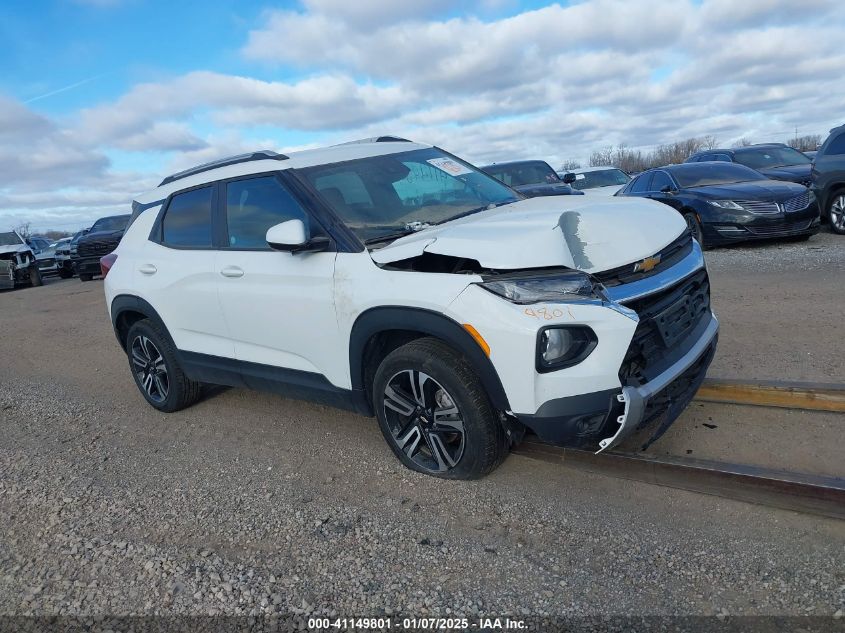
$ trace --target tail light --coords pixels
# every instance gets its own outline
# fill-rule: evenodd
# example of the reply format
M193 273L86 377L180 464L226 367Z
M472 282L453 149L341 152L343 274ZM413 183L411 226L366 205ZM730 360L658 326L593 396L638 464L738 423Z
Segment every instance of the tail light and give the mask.
M109 253L101 258L100 261L101 274L103 278L105 278L117 259L117 253Z

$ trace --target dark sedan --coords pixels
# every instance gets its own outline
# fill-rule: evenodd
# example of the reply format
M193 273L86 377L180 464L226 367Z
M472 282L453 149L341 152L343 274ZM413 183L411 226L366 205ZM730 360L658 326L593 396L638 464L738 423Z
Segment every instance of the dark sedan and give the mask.
M539 160L526 160L492 164L481 168L485 172L527 197L532 197L562 195L583 195L582 191L575 190L565 180L561 179L547 162ZM570 181L574 180L573 174Z
M818 232L820 223L818 206L814 197L806 187L795 183L764 179L758 172L738 164L721 162L707 162L676 165L646 171L634 179L616 195L646 197L664 203L676 209L684 216L694 235L703 246L710 247L739 241L785 237L804 239Z
M757 144L739 148L706 150L692 155L684 162L707 162L714 161L733 162L746 166L759 172L769 179L789 181L809 186L811 182L811 166L812 160L803 153L784 144L776 143L769 144Z

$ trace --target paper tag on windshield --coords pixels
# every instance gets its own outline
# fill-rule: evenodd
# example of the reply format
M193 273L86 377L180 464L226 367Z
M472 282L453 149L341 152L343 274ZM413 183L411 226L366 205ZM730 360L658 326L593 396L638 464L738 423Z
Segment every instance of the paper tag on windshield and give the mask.
M443 158L436 158L427 160L428 163L437 168L453 176L457 176L472 173L472 171L463 165L450 158L445 157Z

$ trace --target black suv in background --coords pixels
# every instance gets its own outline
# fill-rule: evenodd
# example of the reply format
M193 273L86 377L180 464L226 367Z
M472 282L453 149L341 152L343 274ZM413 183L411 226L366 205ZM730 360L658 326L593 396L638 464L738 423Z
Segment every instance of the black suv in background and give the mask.
M845 234L845 124L831 130L829 136L817 152L812 169L812 189L818 201L823 214L830 222L832 230L839 234Z
M525 160L502 163L496 163L480 168L485 172L527 197L566 195L583 195L582 191L575 190L568 184L575 180L575 176L567 174L568 178L561 179L549 164L541 160Z
M690 156L684 163L717 161L726 162L735 162L755 170L770 179L790 181L806 186L810 186L811 176L811 159L801 152L785 144L779 143L769 143L729 149L715 149L698 152Z
M99 218L92 226L86 235L80 237L76 245L76 252L72 254L74 268L82 282L90 281L95 275L100 275L100 258L114 250L119 243L129 223L130 214Z

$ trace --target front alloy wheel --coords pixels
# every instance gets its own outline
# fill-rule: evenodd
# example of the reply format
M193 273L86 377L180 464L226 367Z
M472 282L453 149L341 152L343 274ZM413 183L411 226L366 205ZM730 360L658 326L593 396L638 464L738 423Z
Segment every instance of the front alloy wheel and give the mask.
M443 386L424 372L415 370L405 370L395 374L389 379L384 391L383 405L385 418L396 446L423 471L431 473L442 473L454 467L463 455L465 444L464 422L460 411L452 397Z
M510 443L497 412L492 406L480 379L466 358L440 340L426 337L414 340L390 352L380 363L373 378L372 401L382 434L393 452L406 467L435 477L454 479L474 479L488 474L506 457Z
M163 356L155 345L147 336L138 335L133 338L131 345L131 356L134 370L140 386L151 401L157 403L163 403L167 398L169 390L169 379L166 364Z
M829 209L828 218L830 222L832 230L836 233L841 234L845 234L845 194L839 192L831 202Z

